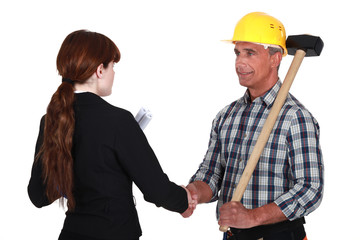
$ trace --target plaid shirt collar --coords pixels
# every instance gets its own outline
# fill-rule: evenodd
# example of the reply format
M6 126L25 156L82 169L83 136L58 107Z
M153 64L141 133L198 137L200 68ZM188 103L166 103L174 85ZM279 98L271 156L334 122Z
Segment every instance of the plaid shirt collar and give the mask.
M267 107L268 109L271 108L274 102L282 84L280 80L279 78L275 85L262 96L257 98L253 101L253 103L258 104L260 104L264 103ZM242 99L243 103L250 105L252 103L250 99L250 95L248 90L246 90L244 95Z

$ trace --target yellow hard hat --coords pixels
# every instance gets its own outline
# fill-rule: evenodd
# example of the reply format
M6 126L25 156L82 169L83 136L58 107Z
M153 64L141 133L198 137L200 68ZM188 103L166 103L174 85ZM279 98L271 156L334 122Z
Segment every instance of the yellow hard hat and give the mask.
M283 56L287 56L286 41L286 35L285 28L281 22L277 19L265 13L261 12L254 12L246 15L239 20L235 28L234 33L232 40L227 40L234 43L239 41L252 42L261 44L267 46L280 46L283 50Z

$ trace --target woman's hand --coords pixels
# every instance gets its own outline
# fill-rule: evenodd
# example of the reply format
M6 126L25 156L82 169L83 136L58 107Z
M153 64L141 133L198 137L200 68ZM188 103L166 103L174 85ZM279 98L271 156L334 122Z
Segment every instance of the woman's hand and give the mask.
M195 209L197 204L198 204L197 200L197 196L195 195L192 196L189 190L184 186L182 186L186 191L187 192L188 202L188 209L184 212L181 215L185 218L190 217L193 213Z

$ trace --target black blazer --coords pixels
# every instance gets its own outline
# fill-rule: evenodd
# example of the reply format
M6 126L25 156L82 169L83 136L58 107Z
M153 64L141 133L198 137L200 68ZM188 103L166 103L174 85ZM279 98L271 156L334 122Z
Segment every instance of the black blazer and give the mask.
M76 94L75 109L75 127L73 144L74 178L76 206L73 212L67 211L63 231L101 239L131 239L141 236L141 230L133 198L132 185L133 181L144 195L145 200L172 211L182 213L187 209L188 204L186 191L169 180L166 174L162 171L161 167L144 134L130 112L111 105L95 94L87 93ZM41 165L38 161L33 164L31 176L28 187L28 193L33 204L39 208L50 204L44 193L45 188L41 178ZM35 154L37 154L43 141L44 116L41 121Z

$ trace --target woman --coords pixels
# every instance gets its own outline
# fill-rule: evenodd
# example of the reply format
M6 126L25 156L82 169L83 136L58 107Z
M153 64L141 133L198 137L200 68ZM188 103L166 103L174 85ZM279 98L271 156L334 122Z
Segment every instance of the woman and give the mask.
M113 66L120 60L120 52L114 43L107 37L98 33L81 30L72 33L65 38L57 57L57 68L59 73L63 78L62 83L52 97L47 109L47 114L41 119L39 136L36 145L36 153L28 188L28 193L31 200L36 207L46 206L59 199L63 205L66 197L68 210L59 239L63 240L68 239L137 239L142 235L132 195L132 181L136 184L144 195L145 200L172 211L186 214L191 198L185 189L171 182L161 168L154 153L148 143L142 131L129 111L115 107L105 101L100 97L110 95L114 78Z

